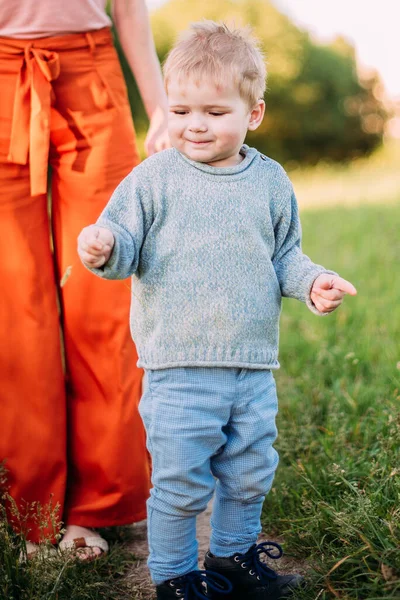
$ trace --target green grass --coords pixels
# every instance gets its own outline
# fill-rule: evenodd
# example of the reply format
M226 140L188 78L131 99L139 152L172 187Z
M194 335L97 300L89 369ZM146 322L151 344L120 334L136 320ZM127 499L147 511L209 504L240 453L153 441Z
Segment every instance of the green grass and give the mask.
M281 324L281 369L277 375L280 403L278 448L281 459L273 489L264 506L263 521L266 530L284 533L288 552L310 560L310 584L303 597L311 599L344 598L349 600L362 599L400 598L400 287L399 270L400 248L400 209L398 204L390 206L366 206L355 209L339 208L303 213L304 249L314 260L337 271L356 285L359 296L347 299L335 314L322 318L315 317L303 305L285 299Z
M323 160L316 167L299 167L289 170L299 203L302 207L313 208L329 207L333 205L362 206L369 204L395 203L400 197L400 171L398 167L400 159L400 140L388 140L369 157L360 158L345 164L330 163Z
M135 557L123 547L127 537L126 529L122 528L115 529L111 534L113 540L108 536L109 541L113 541L110 552L99 560L86 563L74 559L72 553L62 553L50 558L39 556L33 559L21 562L20 556L25 554L25 540L11 531L4 514L0 510L0 600L135 600L135 586L128 574Z

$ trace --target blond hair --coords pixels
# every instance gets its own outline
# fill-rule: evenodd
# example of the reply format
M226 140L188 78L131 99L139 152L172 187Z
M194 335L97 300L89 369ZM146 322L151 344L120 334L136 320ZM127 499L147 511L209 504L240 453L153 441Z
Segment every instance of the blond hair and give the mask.
M175 46L170 51L163 66L164 79L166 90L173 75L181 82L193 77L198 84L203 77L212 78L217 86L223 85L229 82L237 86L240 96L252 107L264 96L266 85L266 68L263 55L259 47L258 41L252 36L249 28L239 28L231 29L224 23L217 23L213 21L206 20L191 24L190 29L182 34Z

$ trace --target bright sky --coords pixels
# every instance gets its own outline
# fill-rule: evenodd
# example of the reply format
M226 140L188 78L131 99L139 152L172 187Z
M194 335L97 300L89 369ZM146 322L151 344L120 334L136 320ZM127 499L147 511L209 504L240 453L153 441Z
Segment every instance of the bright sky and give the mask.
M361 65L374 67L380 74L387 92L391 96L400 96L400 70L398 62L400 55L400 38L399 34L400 4L399 0L331 0L273 0L274 4L281 10L290 16L298 24L306 28L318 38L328 40L338 34L343 34L350 39L356 49L358 60Z
M399 30L400 16L400 0L330 0L272 0L278 9L290 16L295 23L310 31L318 39L326 41L339 34L343 35L351 41L355 47L360 65L373 67L379 72L388 96L400 98L400 34ZM150 9L163 4L166 0L146 0Z

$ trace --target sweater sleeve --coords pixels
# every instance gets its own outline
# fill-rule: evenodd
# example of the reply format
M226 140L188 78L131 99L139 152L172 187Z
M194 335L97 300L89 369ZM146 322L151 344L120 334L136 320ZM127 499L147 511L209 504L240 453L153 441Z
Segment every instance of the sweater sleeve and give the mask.
M301 247L301 229L297 201L290 182L287 178L280 195L280 201L274 225L275 241L275 247L272 259L273 264L283 296L297 299L306 303L309 309L317 315L326 315L316 309L310 297L311 289L316 278L323 273L337 274L319 265L313 263L308 256L303 253Z
M132 275L137 271L140 255L140 250L145 236L150 226L152 218L152 207L144 187L139 184L139 179L134 169L117 187L107 205L97 221L97 225L108 229L114 234L114 246L110 257L106 264L99 268L90 268L92 272L103 278L110 279L124 279Z

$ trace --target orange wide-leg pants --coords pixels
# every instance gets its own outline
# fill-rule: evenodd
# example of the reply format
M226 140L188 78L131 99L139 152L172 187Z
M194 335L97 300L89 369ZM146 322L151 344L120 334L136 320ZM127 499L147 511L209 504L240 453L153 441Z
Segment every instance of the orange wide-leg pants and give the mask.
M90 527L108 526L133 522L144 518L149 486L149 465L145 447L145 435L137 409L141 391L142 372L136 367L137 355L129 331L129 283L101 281L83 268L77 256L76 239L81 229L95 221L106 204L113 190L139 160L125 85L109 29L95 32L24 41L0 37L0 461L5 458L11 494L20 506L33 502L58 504L64 522ZM31 519L29 539L36 542L47 530ZM51 219L47 191L48 184L51 188Z

